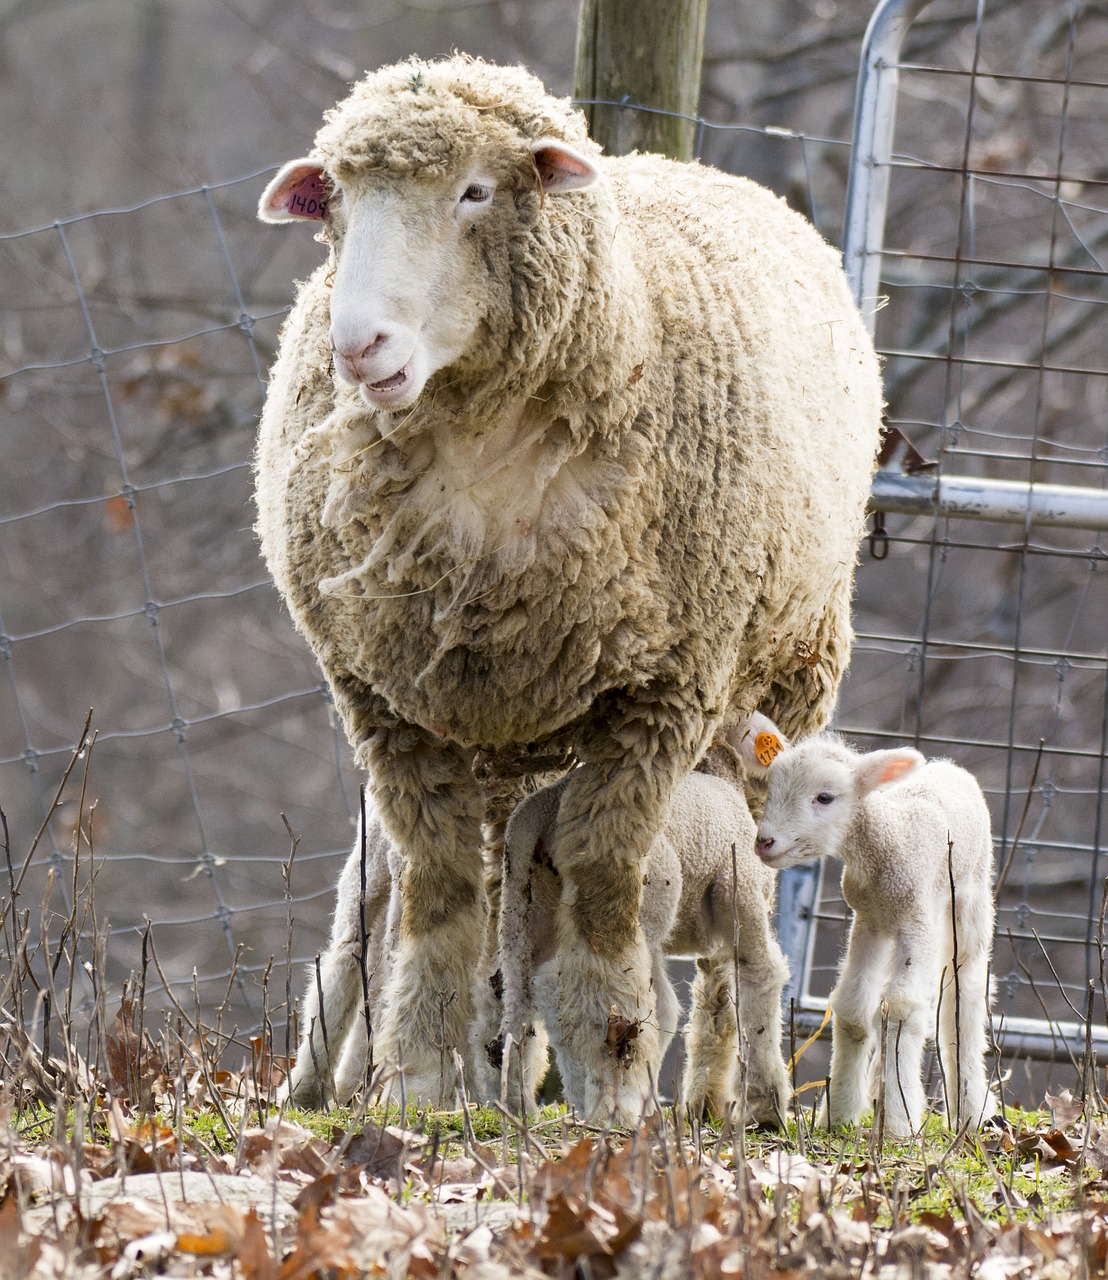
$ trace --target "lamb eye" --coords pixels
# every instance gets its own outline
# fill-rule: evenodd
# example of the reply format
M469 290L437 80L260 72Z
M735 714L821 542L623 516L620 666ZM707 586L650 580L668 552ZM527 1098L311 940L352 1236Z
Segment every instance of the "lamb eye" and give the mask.
M831 793L825 792L820 792L815 798L817 803L824 806L831 804L835 798Z
M483 184L473 183L466 188L461 197L461 203L476 204L486 203L491 197L491 189Z

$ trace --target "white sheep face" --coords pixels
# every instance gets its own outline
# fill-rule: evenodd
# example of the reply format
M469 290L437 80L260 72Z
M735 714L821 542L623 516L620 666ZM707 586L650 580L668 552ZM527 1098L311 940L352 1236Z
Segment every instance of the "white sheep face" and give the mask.
M502 157L460 159L453 174L433 177L344 166L342 173L331 173L310 157L284 166L263 193L258 215L267 222L324 221L336 256L330 300L330 332L336 376L357 388L374 410L403 410L415 404L431 376L474 351L482 321L496 304L497 293L511 286L492 267L509 232L514 206L512 182L498 176L512 172ZM588 187L600 176L595 163L560 141L543 138L520 157L532 182L537 181L544 197Z
M866 796L908 776L925 762L921 754L909 748L873 752L860 756L833 740L816 738L779 754L768 769L769 788L763 816L758 828L756 850L764 864L780 870L820 856L846 856L844 842Z

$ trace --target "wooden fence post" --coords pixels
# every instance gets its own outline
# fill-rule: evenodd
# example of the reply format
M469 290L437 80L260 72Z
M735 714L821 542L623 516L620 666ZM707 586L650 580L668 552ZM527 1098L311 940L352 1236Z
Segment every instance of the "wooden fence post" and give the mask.
M574 94L583 104L592 137L610 153L621 154L633 150L659 152L684 161L693 157L697 122L680 116L695 116L698 111L707 4L707 0L581 0L578 24ZM588 105L592 100L623 101L681 115L667 115L615 105Z

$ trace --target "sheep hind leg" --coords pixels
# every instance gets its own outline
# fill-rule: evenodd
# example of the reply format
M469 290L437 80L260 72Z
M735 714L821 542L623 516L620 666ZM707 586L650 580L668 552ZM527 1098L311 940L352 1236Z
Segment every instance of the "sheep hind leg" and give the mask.
M959 966L958 994L948 972L944 976L938 1019L938 1047L946 1096L947 1122L953 1130L964 1124L975 1130L996 1111L997 1103L989 1084L985 1062L988 1045L988 953L981 950Z

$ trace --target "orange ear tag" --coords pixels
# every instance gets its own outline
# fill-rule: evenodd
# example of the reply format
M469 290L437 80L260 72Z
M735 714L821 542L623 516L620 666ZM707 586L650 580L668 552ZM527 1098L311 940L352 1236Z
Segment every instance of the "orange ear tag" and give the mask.
M784 748L782 741L774 734L767 732L761 732L756 735L754 746L754 755L757 762L763 767L768 768L774 759Z

